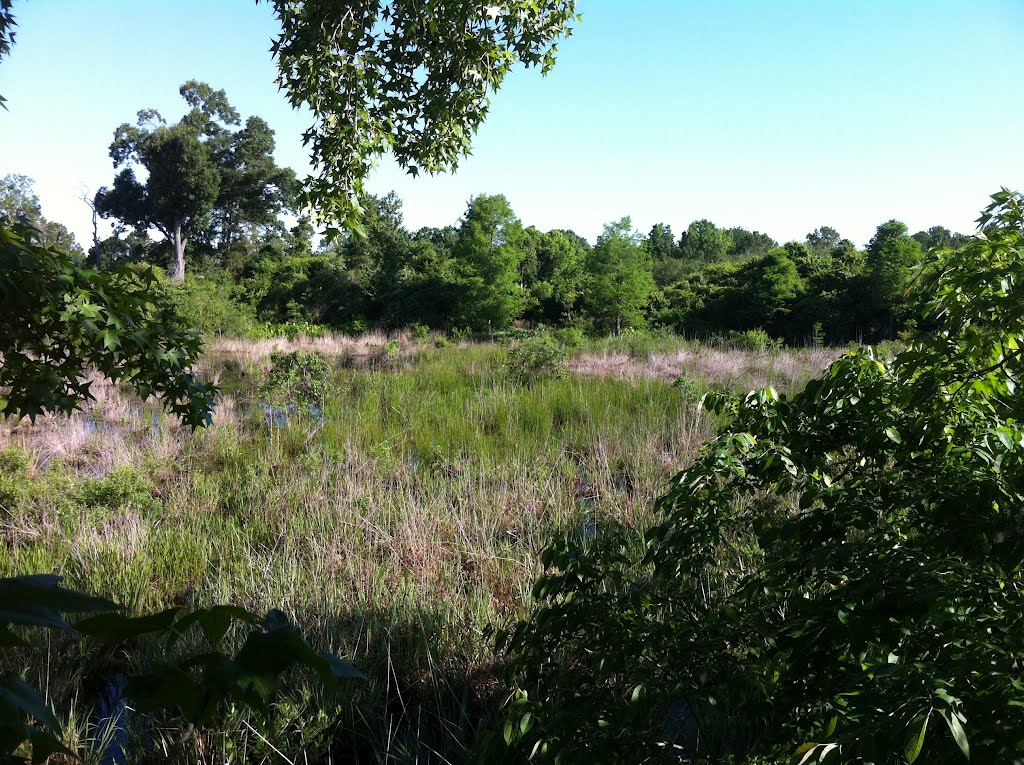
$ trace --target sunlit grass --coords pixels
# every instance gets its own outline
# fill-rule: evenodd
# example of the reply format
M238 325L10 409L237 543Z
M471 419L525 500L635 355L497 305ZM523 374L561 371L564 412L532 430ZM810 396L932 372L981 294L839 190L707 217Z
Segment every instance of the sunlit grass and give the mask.
M6 444L26 449L24 467L9 458L0 471L0 504L5 509L0 575L53 571L66 575L68 584L147 612L172 606L231 602L262 610L279 607L291 615L318 646L352 657L368 676L345 695L325 697L299 683L293 695L297 722L282 725L274 744L292 759L318 750L309 738L316 719L329 729L337 761L382 761L389 751L401 763L438 750L450 761L468 761L481 728L490 724L497 700L496 659L487 630L524 614L539 567L538 552L553 533L582 534L593 521L610 516L642 529L649 519L653 501L711 431L714 423L660 374L570 375L517 382L505 370L505 350L495 345L417 346L403 337L400 354L378 352L388 338L366 343L356 363L347 347L332 356L337 368L323 423L301 418L281 426L266 423L254 392L270 348L220 348L204 362L227 393L212 427L193 436L109 388L94 409L69 420L41 421L5 435ZM221 734L209 730L195 741L192 760L221 762L226 740L254 755L263 745L234 713L224 720ZM76 651L68 652L68 676L122 672L109 656L99 671ZM52 687L58 704L83 703L78 686ZM805 377L825 364L815 356L786 362ZM330 727L312 709L328 714Z

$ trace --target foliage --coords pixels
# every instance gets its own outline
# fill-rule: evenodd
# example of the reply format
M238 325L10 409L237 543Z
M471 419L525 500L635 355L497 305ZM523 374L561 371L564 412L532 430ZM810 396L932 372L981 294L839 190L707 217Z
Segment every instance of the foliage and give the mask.
M606 225L594 248L588 253L586 298L588 309L598 329L618 333L627 328L642 328L645 324L643 311L654 288L650 255L643 246L641 238L632 228L632 221L628 217Z
M274 402L295 405L315 406L322 410L331 388L332 369L329 362L321 354L296 351L289 353L275 349L270 355L271 367L259 388L258 394Z
M1019 518L1024 499L1022 400L1017 386L1024 371L1024 198L1004 189L982 216L983 233L920 274L916 292L923 314L937 327L891 360L866 349L850 352L793 397L762 388L741 398L708 394L707 407L730 420L657 503L659 521L648 530L643 547L625 530L608 528L590 545L560 541L543 554L547 571L534 588L540 605L507 639L517 689L510 702L505 737L540 760L604 762L792 761L797 762L1010 762L1019 757L1024 689L1019 678L1024 622L1024 529Z
M253 325L246 334L251 339L257 340L284 337L292 341L301 337L312 338L324 337L330 330L325 325L315 324L305 321L294 321L281 323L260 322Z
M567 356L565 348L554 335L547 331L543 331L518 341L509 351L508 366L511 374L518 379L526 379L537 376L560 376L563 372L562 366Z
M481 195L471 199L459 230L455 246L456 270L463 295L456 315L460 324L479 332L506 329L523 312L524 296L520 278L520 266L525 256L523 227L503 195Z
M326 686L336 684L339 680L361 677L355 667L335 656L314 651L281 611L271 611L262 619L241 607L219 606L187 612L175 608L143 617L127 617L116 604L60 587L60 577L45 574L0 578L0 639L7 653L11 646L31 647L15 628L49 628L96 639L110 648L145 635L157 635L165 642L164 663L130 682L127 693L142 714L172 709L191 722L207 721L226 701L235 700L267 716L282 675L296 665L313 671ZM62 743L63 731L47 702L29 685L12 672L0 678L0 757L24 752L23 743L29 743L31 763L44 763L53 752L76 756ZM235 622L249 626L248 635L233 658L219 649ZM208 645L180 651L181 640L197 625ZM104 612L69 624L62 614Z
M233 298L231 282L222 278L215 278L190 276L179 286L170 288L169 292L179 313L188 325L207 337L225 335L235 337L253 336L255 313L251 306L240 303Z
M758 351L777 350L782 347L782 341L771 337L764 329L757 328L743 331L731 331L725 339L724 343L730 347L742 350Z
M704 391L703 387L686 374L680 374L672 383L672 387L679 391L682 396L686 399L695 401L701 398Z
M35 228L38 232L37 244L66 253L80 259L84 253L76 241L74 236L63 224L47 220L42 214L39 200L33 189L33 181L23 175L9 174L0 181L0 225L9 227L19 222Z
M10 229L0 228L0 270L6 276L0 288L0 351L4 355L0 375L0 417L34 417L44 413L70 413L91 396L87 372L94 367L103 377L129 383L143 398L156 395L168 409L193 428L209 423L215 388L196 379L190 370L201 350L199 334L187 328L152 271L123 269L102 273L77 266L67 255L33 244L35 230L18 224Z
M283 30L271 47L280 69L279 83L293 105L312 109L314 124L305 137L317 175L309 184L305 196L325 219L356 222L364 180L374 158L389 150L411 174L454 169L459 159L468 153L471 139L487 114L490 96L517 63L549 70L554 63L556 41L569 33L569 24L576 19L574 0L515 0L494 6L450 0L409 3L398 0L360 0L346 4L344 14L332 0L310 0L301 4L283 0L272 0Z
M584 346L586 342L586 337L581 329L574 327L564 327L560 328L556 328L552 333L557 341L565 348L570 351L578 350Z
M177 123L170 126L155 109L140 110L136 125L122 124L117 128L109 150L115 168L122 168L111 188L101 188L94 200L95 209L104 217L112 217L143 232L156 228L175 249L169 274L177 281L185 279L185 247L195 238L217 239L225 249L248 227L275 224L279 212L288 207L294 179L292 171L278 168L273 159L273 133L262 119L251 116L244 127L232 132L230 128L240 126L240 116L227 100L226 93L194 80L182 85L179 92L192 109ZM145 172L144 182L137 179L136 168Z

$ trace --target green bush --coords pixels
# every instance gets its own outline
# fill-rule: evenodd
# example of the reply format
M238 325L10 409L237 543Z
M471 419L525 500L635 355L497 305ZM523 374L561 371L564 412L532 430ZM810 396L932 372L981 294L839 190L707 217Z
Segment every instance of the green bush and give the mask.
M127 506L143 511L159 508L159 502L154 495L154 487L152 481L142 473L130 467L122 467L101 478L88 479L75 486L74 499L86 508L95 508L100 507L117 510Z
M33 486L28 476L28 472L32 459L31 453L27 450L17 446L10 446L0 451L0 512L5 513L8 517L13 516L31 495Z
M409 329L409 338L416 342L427 342L430 338L430 328L426 325L419 323L413 323Z
M586 343L586 337L581 329L574 327L557 328L553 332L553 336L562 346L571 351L581 349Z
M231 286L227 281L201 276L189 276L183 285L170 289L179 312L192 327L198 330L206 337L217 336L230 336L239 337L248 336L253 330L255 323L255 311L251 306L238 303L233 299Z
M308 406L314 406L322 410L331 389L332 371L330 364L325 357L317 353L293 352L287 353L276 349L270 354L271 366L264 380L258 387L258 394L273 404Z
M685 374L680 374L672 383L672 387L679 391L684 398L688 400L697 400L704 394L704 387Z
M850 352L790 399L767 387L738 398L709 393L706 407L727 422L656 504L658 519L641 539L627 528L605 528L591 541L557 540L541 557L546 570L533 589L538 602L533 615L498 640L509 652L512 688L504 737L533 760L563 762L908 763L1019 762L1024 724L1024 642L1024 394L1024 197L1003 190L981 217L984 235L940 259L916 288L921 313L935 328L890 360L867 348Z
M247 332L249 338L254 340L273 339L281 336L293 341L302 336L309 338L320 338L330 332L330 328L323 325L302 321L291 321L282 323L258 322L253 324Z
M783 340L771 337L764 329L756 328L742 331L730 331L724 342L728 346L738 350L759 351L780 350L783 346Z
M518 379L525 379L537 376L559 376L564 372L562 367L567 355L563 346L549 332L543 332L518 341L509 351L508 368L512 376Z

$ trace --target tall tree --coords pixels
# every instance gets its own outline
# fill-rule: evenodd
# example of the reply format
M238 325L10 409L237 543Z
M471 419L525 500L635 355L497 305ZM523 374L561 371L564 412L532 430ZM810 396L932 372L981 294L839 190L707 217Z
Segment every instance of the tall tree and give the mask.
M880 225L868 245L866 253L866 274L870 300L877 317L879 331L891 337L895 331L905 291L910 283L911 268L921 257L921 245L908 234L907 226L900 221L891 220Z
M95 205L103 217L112 217L138 229L159 231L172 244L171 278L184 280L186 246L197 235L228 244L244 225L268 225L285 205L294 181L291 172L277 168L272 159L273 134L261 119L251 118L244 129L233 131L229 128L240 126L240 117L227 100L225 92L191 80L178 90L192 109L177 124L169 125L156 110L140 110L136 125L122 124L117 130L109 152L116 168L122 168L111 188L102 188L96 195ZM146 171L145 183L136 179L136 167Z
M652 226L647 238L647 246L655 262L666 259L679 257L678 247L675 241L671 226L663 223L657 223Z
M655 286L652 274L652 260L641 235L634 231L629 216L606 225L594 248L590 251L586 263L586 304L599 329L620 333L622 329L643 327L646 323L644 312Z
M522 225L504 195L479 195L470 201L459 229L455 251L466 293L460 316L469 327L481 331L507 328L521 313L525 305L525 292L521 283L519 269L525 254L525 237Z
M926 252L936 249L954 249L962 246L971 240L970 236L954 232L942 226L933 226L925 231L920 231L914 234L913 238L921 245L922 250Z
M841 236L837 230L828 226L822 226L807 234L806 239L806 244L811 253L817 255L826 255L831 253L841 240Z
M742 260L765 255L771 250L779 246L777 242L769 236L758 231L751 231L741 227L733 227L725 230L731 241L731 245L727 255L730 260Z
M579 237L563 231L554 230L540 235L537 245L537 266L536 279L531 288L532 295L536 302L536 319L549 324L560 324L572 320L583 288L584 264L590 246Z

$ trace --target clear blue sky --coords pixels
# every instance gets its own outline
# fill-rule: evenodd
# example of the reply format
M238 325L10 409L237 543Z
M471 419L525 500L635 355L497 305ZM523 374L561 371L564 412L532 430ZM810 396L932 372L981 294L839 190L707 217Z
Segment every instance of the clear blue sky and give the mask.
M629 214L640 231L665 221L678 233L699 217L764 231L781 241L799 239L819 225L830 225L862 245L881 221L898 217L915 230L936 224L967 232L988 194L1001 186L1024 187L1024 98L1024 1L1007 0L579 0L584 21L559 48L559 63L546 79L534 71L516 72L497 95L470 157L453 176L411 179L385 160L370 181L371 191L400 193L409 227L455 223L473 194L504 193L527 226L571 228L593 241L603 224ZM22 173L35 179L45 215L68 225L87 244L90 214L78 197L113 180L107 150L114 128L148 106L175 120L185 111L176 88L192 77L223 89L242 114L261 114L277 132L278 160L304 174L308 168L299 135L309 121L289 108L274 84L275 69L267 50L276 27L268 6L247 0L19 0L14 7L20 26L12 55L0 65L0 92L8 98L8 112L0 112L0 174Z

